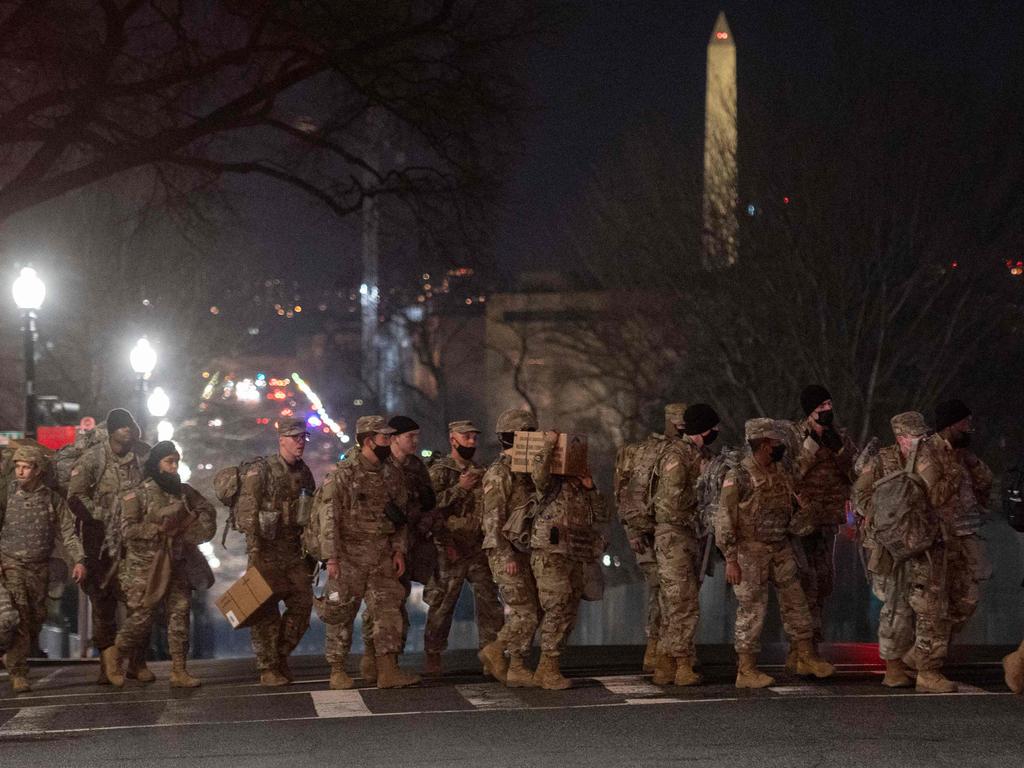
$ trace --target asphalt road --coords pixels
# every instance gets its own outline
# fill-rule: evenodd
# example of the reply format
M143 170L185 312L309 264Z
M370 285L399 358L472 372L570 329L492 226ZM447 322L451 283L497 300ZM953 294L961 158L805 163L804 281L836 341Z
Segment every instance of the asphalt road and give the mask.
M266 690L255 684L250 660L205 661L193 665L206 681L200 690L169 690L166 664L151 665L161 680L148 686L130 682L122 691L94 686L95 664L39 667L33 671L34 692L14 698L0 678L0 766L186 766L190 768L336 765L399 768L410 766L557 766L677 765L840 766L1019 766L1024 758L1024 698L1007 693L996 659L1002 649L990 649L948 670L963 685L957 694L940 696L882 689L878 665L861 648L835 654L843 659L838 676L822 683L796 678L772 666L778 684L763 691L737 691L732 684L733 671L726 651L702 653L707 684L692 689L658 688L636 670L638 649L580 649L569 656L575 685L569 691L508 690L473 673L472 655L454 654L447 675L416 689L383 691L369 686L346 692L328 691L324 663L315 657L298 660L296 685Z

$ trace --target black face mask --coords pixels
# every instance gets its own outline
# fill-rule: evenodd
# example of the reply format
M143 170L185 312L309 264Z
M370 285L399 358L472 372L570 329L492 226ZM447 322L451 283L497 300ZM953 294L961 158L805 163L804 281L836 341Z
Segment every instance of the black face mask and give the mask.
M463 460L470 461L473 457L476 450L476 446L470 446L456 445L455 447L458 454Z
M179 474L175 473L169 473L160 471L153 474L152 476L157 485L165 492L175 496L180 496L182 493L182 482Z
M715 442L719 435L719 430L715 429L717 430L713 430L703 437L703 446L709 446Z
M772 447L770 457L772 462L777 462L781 461L784 456L786 452L786 445L780 445Z
M816 416L817 423L823 426L832 426L834 419L834 411L830 409L825 411L819 412Z
M383 463L385 461L391 456L391 450L390 446L385 446L373 445L373 451L378 460Z
M969 447L971 443L971 433L958 433L951 438L950 441L951 446L956 449L963 449Z

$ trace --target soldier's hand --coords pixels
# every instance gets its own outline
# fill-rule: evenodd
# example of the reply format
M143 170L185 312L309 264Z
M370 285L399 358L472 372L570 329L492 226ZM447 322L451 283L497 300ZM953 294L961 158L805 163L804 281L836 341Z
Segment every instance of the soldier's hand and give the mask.
M734 561L726 563L726 579L728 584L733 585L739 585L742 581L742 571L738 563Z
M559 432L553 430L549 430L544 432L544 438L545 442L552 446L556 444L558 440L559 436Z
M465 469L460 475L458 483L459 487L467 491L472 489L479 483L480 475L470 469Z
M337 579L340 575L340 566L338 560L334 558L332 558L327 561L327 574L329 579Z
M396 572L396 576L400 578L405 573L406 567L405 558L403 552L397 551L392 554L392 561Z
M512 576L516 576L519 572L518 564L515 560L508 562L505 566L505 571L507 575Z
M580 476L580 479L584 488L591 491L594 487L594 483L592 477L588 472L587 474Z
M75 565L72 571L72 578L76 584L81 584L85 581L87 573L86 567L80 563Z

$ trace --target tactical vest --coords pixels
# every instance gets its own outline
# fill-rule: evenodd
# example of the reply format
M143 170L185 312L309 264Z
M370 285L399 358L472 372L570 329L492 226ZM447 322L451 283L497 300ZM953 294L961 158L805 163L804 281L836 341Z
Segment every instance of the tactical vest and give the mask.
M595 495L584 489L579 481L571 478L553 478L552 482L560 485L550 502L539 509L534 519L530 543L531 549L561 554L575 561L590 562L596 557L595 545L596 537L594 528L597 515L593 505Z
M483 478L484 494L482 525L484 536L482 547L486 549L496 548L507 541L501 531L513 509L529 506L534 496L535 488L531 477L524 473L513 473L511 469L511 458L503 453L492 464ZM496 485L510 486L510 495L501 505L491 503L487 494L487 487Z
M306 488L311 495L315 489L315 483L308 468L301 460L290 468L278 454L266 460L267 470L264 485L259 524L261 535L268 539L296 539L301 534L297 524L297 514L298 500L302 489Z
M838 465L835 454L827 447L819 446L815 456L815 460L798 483L798 493L808 504L813 505L815 512L815 522L818 526L831 525L843 525L846 521L845 510L851 487L851 482Z
M362 458L342 462L335 470L336 494L343 496L348 501L341 510L336 507L336 518L335 523L340 540L363 540L391 537L398 529L385 513L385 506L390 502L404 508L404 497L400 470L387 462L374 470L364 465Z
M52 491L44 486L28 493L17 490L17 482L12 482L8 488L7 506L0 532L0 557L26 564L42 564L48 561L52 553L57 532L57 524Z
M745 471L749 478L747 493L738 502L738 520L739 540L766 543L776 543L786 539L793 508L793 488L791 476L777 463L764 469L752 459L743 459L739 471Z
M118 457L110 449L107 442L90 449L90 460L100 467L101 471L94 486L92 496L98 514L102 514L104 521L115 498L125 491L141 482L142 478L141 468L135 455L131 453Z

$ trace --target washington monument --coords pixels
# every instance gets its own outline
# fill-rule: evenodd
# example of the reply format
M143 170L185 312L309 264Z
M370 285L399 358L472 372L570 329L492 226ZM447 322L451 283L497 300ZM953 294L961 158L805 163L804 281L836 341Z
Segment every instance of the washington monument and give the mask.
M736 218L737 184L737 119L736 54L735 43L724 12L719 12L707 49L706 121L705 126L702 242L704 267L714 268L733 265L737 258L738 223Z

